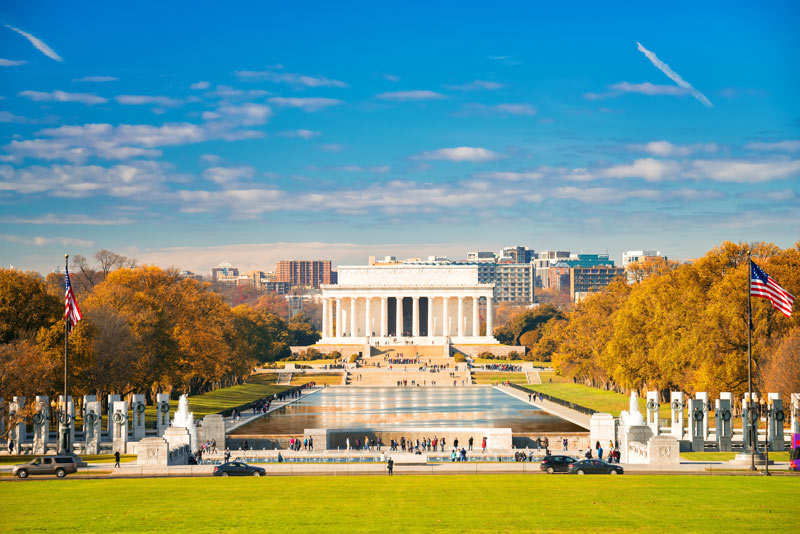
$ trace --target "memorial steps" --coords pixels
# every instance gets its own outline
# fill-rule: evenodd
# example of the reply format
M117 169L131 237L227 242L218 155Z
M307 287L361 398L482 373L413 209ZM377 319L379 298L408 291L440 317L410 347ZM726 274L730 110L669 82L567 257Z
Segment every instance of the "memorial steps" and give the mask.
M453 387L454 380L458 388L472 384L469 372L465 370L446 369L438 372L420 371L418 366L409 366L401 367L393 366L391 370L387 368L376 369L362 368L348 371L348 386L391 387L396 387L399 381L405 381L407 387L432 387L434 381L436 387ZM452 377L450 372L455 373Z

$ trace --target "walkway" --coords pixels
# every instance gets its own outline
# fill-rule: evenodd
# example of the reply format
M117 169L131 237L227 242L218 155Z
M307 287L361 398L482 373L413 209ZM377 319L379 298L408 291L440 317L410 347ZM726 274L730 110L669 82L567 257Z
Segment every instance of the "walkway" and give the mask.
M589 430L591 416L560 405L547 400L529 400L529 398L533 399L533 391L528 394L514 388L503 386L492 386L501 391L522 401L537 407L549 413L571 422Z
M319 387L301 389L301 395L297 397L293 397L285 401L273 401L269 408L266 412L261 412L253 414L251 409L247 414L242 414L238 421L234 421L232 417L225 417L225 432L228 434L238 428L258 418L291 404L320 391L325 388Z

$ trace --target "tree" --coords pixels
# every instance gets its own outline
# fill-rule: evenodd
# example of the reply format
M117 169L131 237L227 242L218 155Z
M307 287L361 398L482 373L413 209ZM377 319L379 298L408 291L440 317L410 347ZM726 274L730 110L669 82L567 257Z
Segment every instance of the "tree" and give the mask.
M265 311L276 315L288 321L290 312L288 302L283 296L273 292L267 292L260 297L254 307L255 309Z
M316 343L321 337L318 331L315 330L308 317L301 312L292 317L287 326L288 330L288 341L291 346L306 346Z
M24 338L32 339L41 328L50 326L59 320L63 311L63 289L60 298L50 294L45 284L34 273L25 273L16 270L0 269L0 343L7 343Z
M790 394L800 391L800 350L800 327L794 327L776 346L759 370L759 380L762 392L781 392L785 404L789 402Z

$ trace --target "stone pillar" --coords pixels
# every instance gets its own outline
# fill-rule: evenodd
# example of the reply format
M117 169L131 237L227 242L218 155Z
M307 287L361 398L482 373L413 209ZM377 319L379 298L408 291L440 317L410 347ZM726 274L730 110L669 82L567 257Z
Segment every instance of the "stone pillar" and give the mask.
M709 396L707 392L696 392L695 398L703 402L703 415L704 413L703 426L704 431L703 435L704 439L708 439L709 435L709 417L710 405Z
M397 296L396 299L396 336L400 338L403 334L403 307L402 303L404 298Z
M689 433L692 444L692 452L704 452L705 433L704 426L704 402L700 399L690 399L688 412L690 417L689 428Z
M47 448L49 440L50 429L49 408L49 400L48 396L35 396L35 407L36 411L33 417L33 454L39 455L47 453Z
M339 338L343 337L342 311L342 298L335 298L336 316L336 325L335 323L336 332L335 337Z
M419 337L420 333L419 322L419 297L415 295L412 299L412 336Z
M372 337L371 310L371 297L365 297L365 337Z
M108 394L108 405L107 432L109 441L113 441L115 437L114 434L114 427L111 415L113 414L113 407L114 403L121 400L121 396L117 394Z
M350 336L353 337L357 335L356 311L357 303L357 297L350 297Z
M800 393L791 393L791 417L792 415L791 424L791 433L800 433Z
M598 440L606 451L610 440L612 442L616 441L615 419L610 413L593 413L590 419L590 444L593 449L595 444ZM579 451L582 453L586 451Z
M751 412L748 400L749 395L746 392L742 401L742 418L743 440L743 453L750 453L753 443L753 439L757 436L753 436L753 426L756 427L755 431L757 435L758 415L755 409ZM755 394L752 394L751 400L754 408L755 408L757 403Z
M659 391L648 391L646 394L647 401L646 406L646 424L652 429L654 436L658 436L660 431L659 409L660 405L659 400Z
M731 446L732 434L732 394L724 392L720 394L720 399L716 400L715 407L716 434L719 452L728 452L732 450Z
M328 329L328 320L329 316L328 305L328 299L323 297L322 302L322 338L326 338L329 336Z
M473 296L472 299L472 334L475 338L480 336L479 313L479 297Z
M671 407L671 433L677 440L682 440L684 435L684 414L683 410L684 406L684 396L683 392L677 392L673 391L670 393Z
M768 393L769 406L768 421L768 439L771 451L783 451L785 448L784 433L784 424L785 416L782 399L780 393Z
M381 300L381 314L380 337L387 337L388 321L388 297L382 295Z
M163 436L164 430L169 426L170 412L169 394L159 393L156 399L156 425L158 436Z
M443 297L443 337L449 337L450 333L449 332L449 318L448 313L449 297Z
M24 416L17 424L11 423L13 425L10 430L8 438L14 441L15 451L20 451L21 444L27 441L27 431ZM13 420L24 408L26 397L22 396L14 396L11 403L9 405L9 417Z
M63 395L59 395L59 430L58 429L59 440L63 440L64 433L67 433L69 437L69 453L73 450L74 445L75 423L75 407L72 396L68 395L65 403ZM59 451L62 451L62 446L60 443L59 447ZM64 418L63 414L66 410L67 415Z
M428 313L427 314L427 335L432 338L434 335L433 309L433 297L429 296L427 298Z
M111 416L109 418L113 427L113 432L112 451L117 452L118 451L123 454L127 452L128 430L128 405L127 401L115 401L110 411Z
M84 454L99 454L100 448L102 415L101 410L101 402L93 400L84 403Z
M145 414L146 408L145 399L145 395L141 394L134 394L133 396L131 408L131 415L134 441L139 441L145 437Z
M457 334L460 338L464 336L464 297L459 295L457 302Z
M205 416L202 421L199 431L203 435L197 440L201 443L212 440L216 441L216 447L218 451L224 451L226 446L225 422L223 416L219 414L211 414Z
M488 296L486 298L487 303L486 306L486 335L493 338L493 301L492 297Z

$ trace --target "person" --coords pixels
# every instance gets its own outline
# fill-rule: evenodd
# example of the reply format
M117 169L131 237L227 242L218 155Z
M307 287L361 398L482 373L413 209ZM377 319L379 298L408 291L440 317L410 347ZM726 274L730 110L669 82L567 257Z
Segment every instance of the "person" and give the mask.
M346 439L346 450L350 451L350 441L348 436Z
M486 452L487 444L487 439L488 438L484 437L482 439L482 452L484 453Z
M9 454L13 454L15 444L13 439L10 439L8 443Z
M451 452L450 458L452 463L456 461L456 448L454 447Z
M283 458L280 452L278 452L277 460L279 464L283 462Z
M441 451L442 452L443 452L446 444L446 441L444 437L442 437L440 441Z
M471 435L468 440L468 450L471 451L473 450L473 438Z
M453 445L457 450L458 448L458 444L459 442L457 438L455 439L454 440Z
M231 454L230 450L226 445L226 448L224 454L224 459L225 463L228 463L230 460Z
M392 458L390 456L387 461L387 463L388 475L391 476L393 475L393 466L394 462Z
M121 467L120 462L120 452L117 450L114 455L115 459L115 463L114 466L115 468L119 468Z
M598 441L598 447L597 451L598 459L601 460L603 459L603 448L600 446Z
M593 457L592 453L592 449L589 447L586 452L585 454L585 458L588 459L592 459Z
M461 460L462 462L466 462L467 460L467 453L466 449L462 447L461 452Z
M564 438L562 441L562 447L565 452L568 448L568 438Z

